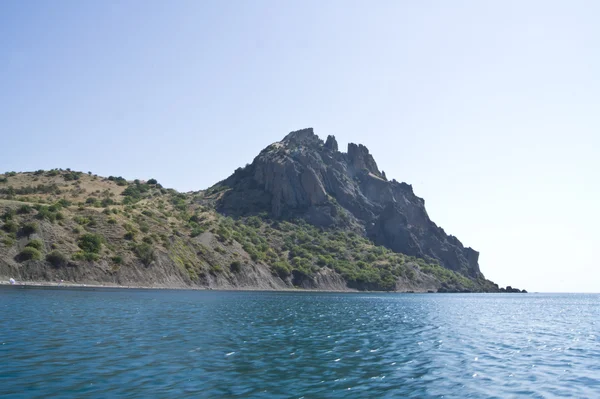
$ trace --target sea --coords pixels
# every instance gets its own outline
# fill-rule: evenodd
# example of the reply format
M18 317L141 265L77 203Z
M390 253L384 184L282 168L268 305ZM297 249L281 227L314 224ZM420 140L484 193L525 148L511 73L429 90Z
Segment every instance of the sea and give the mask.
M422 398L600 398L600 294L429 294L213 291L67 288L0 287L0 398Z

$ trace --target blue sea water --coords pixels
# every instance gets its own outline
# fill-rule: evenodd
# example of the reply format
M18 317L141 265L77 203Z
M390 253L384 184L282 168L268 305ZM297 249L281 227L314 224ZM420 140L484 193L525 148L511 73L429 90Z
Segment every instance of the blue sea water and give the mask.
M0 398L82 398L132 397L269 398L502 398L519 397L550 398L557 397L600 398L600 294L368 294L184 291L166 290L50 289L0 287Z

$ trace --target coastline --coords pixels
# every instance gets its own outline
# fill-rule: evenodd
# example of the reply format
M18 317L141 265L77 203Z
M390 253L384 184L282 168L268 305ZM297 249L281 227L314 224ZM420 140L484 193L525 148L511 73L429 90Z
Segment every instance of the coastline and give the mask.
M21 281L11 284L9 280L0 280L0 287L8 286L18 288L61 288L108 289L118 289L157 290L181 290L204 291L246 291L279 292L319 292L342 293L384 293L387 291L362 291L350 289L344 290L309 289L301 288L282 288L272 289L245 287L234 288L228 287L218 288L191 286L155 286L133 285L99 284L90 284L67 282L60 283L44 281ZM392 293L405 293L398 291L389 291Z
M221 287L217 288L194 286L167 286L157 285L153 286L137 285L121 285L113 284L85 283L64 282L60 283L45 281L19 281L12 285L9 280L0 280L0 288L8 286L11 287L24 289L31 288L52 289L71 288L95 290L100 289L165 290L213 291L236 292L234 291L259 292L296 292L333 293L378 294L456 294L456 292L409 291L378 291L358 290L349 288L345 290L321 289L291 288L281 288L269 289L262 287ZM465 294L504 294L509 292L462 292Z
M290 288L281 288L267 289L263 287L221 287L217 288L193 286L155 286L133 285L102 284L94 283L82 283L64 282L60 283L45 281L18 281L12 285L9 280L0 280L0 288L6 286L25 289L30 288L53 289L67 288L88 289L121 289L125 290L129 289L136 290L179 290L202 291L217 291L234 292L238 291L255 292L301 292L328 293L373 294L434 294L438 292L418 291L380 291L358 290L349 288L344 290L322 289Z

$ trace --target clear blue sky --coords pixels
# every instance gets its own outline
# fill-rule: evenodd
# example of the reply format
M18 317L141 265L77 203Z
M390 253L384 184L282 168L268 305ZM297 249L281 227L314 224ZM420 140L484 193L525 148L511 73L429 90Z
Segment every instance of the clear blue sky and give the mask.
M600 247L600 2L594 1L263 1L4 1L0 2L0 170L23 171L59 167L130 178L157 178L163 185L184 191L204 188L229 175L236 167L249 163L260 150L293 130L312 126L321 137L334 133L343 148L348 141L366 144L388 177L413 184L416 194L425 198L429 216L447 231L481 252L480 263L484 275L502 285L510 284L535 291L600 291L600 270L597 251Z

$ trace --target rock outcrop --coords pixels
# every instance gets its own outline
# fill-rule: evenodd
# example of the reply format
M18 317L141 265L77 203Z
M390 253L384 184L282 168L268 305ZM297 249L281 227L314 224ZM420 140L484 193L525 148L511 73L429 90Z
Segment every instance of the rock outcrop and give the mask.
M517 288L513 288L512 286L508 286L505 288L501 288L500 287L499 292L504 293L527 293L527 291L525 290L521 290Z
M326 227L341 226L359 231L376 243L387 247L395 251L422 258L437 260L442 266L473 278L482 277L478 265L478 252L463 245L456 237L447 234L428 217L423 200L415 195L411 185L393 180L388 181L385 173L380 171L373 157L365 145L350 143L346 153L339 152L336 138L330 135L324 143L311 128L289 133L281 142L274 143L261 152L251 164L239 170L218 185L229 188L218 202L218 211L230 215L246 215L255 213L268 212L275 218L288 218L301 217L313 224Z
M338 151L338 144L335 138L335 136L329 135L325 143L325 148L331 151L336 152Z

